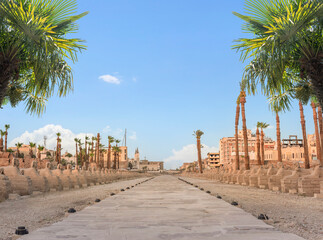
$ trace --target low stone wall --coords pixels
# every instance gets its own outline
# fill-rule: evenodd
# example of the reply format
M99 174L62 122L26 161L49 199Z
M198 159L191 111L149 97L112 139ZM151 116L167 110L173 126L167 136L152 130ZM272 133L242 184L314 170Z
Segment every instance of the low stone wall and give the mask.
M310 169L304 169L299 166L294 167L290 166L285 167L283 164L276 164L275 166L271 164L272 165L258 166L254 166L249 170L234 170L230 167L225 168L225 167L206 171L202 174L194 172L184 172L180 174L185 177L205 179L230 184L236 184L264 189L268 189L274 191L278 191L312 197L323 198L323 167L317 166Z
M13 158L10 162L9 166L0 167L0 201L7 199L11 193L22 195L29 195L35 192L40 192L59 191L82 188L90 186L109 183L114 181L134 179L135 178L150 176L150 174L144 174L135 172L110 170L104 169L98 169L95 164L93 164L87 168L85 167L81 168L77 166L74 170L69 164L66 168L59 164L57 167L53 167L48 161L43 169L39 169L37 161L32 161L29 168L20 168L20 159Z

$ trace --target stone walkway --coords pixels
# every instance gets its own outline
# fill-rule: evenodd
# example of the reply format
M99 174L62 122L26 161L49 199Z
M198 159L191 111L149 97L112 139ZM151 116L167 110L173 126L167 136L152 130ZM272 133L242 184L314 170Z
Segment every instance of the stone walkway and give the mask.
M227 240L299 240L304 238L291 234L280 232L237 207L233 206L171 176L160 176L104 200L79 212L72 214L62 221L48 227L42 228L20 238L34 240L70 239L85 240L92 239L99 240L103 239L114 240L153 240L157 239L172 240L212 240L216 239Z

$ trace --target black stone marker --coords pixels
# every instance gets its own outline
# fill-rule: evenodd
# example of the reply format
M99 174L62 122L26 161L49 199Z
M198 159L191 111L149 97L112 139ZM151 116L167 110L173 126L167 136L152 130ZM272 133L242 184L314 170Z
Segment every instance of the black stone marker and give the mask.
M200 188L201 191L205 190L203 189L205 188Z
M75 213L77 211L73 208L69 208L71 209L68 209L68 213Z
M232 200L231 205L237 206L239 204L237 202L233 201Z
M218 200L219 199L221 199L223 198L219 195L217 195Z
M126 191L123 189L121 189L121 191Z
M130 187L125 188L128 189L130 189Z
M95 199L95 202L100 202L102 200L98 199Z
M20 226L16 229L15 234L18 235L24 235L29 233L27 229L23 226Z
M110 196L114 196L115 194L116 193L111 193Z
M258 219L263 220L267 220L270 218L265 214L259 214L258 217Z
M207 191L205 192L210 194L212 192L209 191Z

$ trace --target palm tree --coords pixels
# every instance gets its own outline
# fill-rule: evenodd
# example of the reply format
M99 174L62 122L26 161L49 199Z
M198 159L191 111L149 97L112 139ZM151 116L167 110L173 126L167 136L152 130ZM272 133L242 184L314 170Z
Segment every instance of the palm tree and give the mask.
M258 83L272 80L275 86L280 85L285 73L294 71L310 84L322 108L323 105L323 90L322 86L323 78L323 41L321 33L323 25L321 20L322 16L323 2L302 0L297 1L291 0L274 0L270 1L256 0L251 1L246 1L245 7L246 11L245 15L233 13L246 22L243 26L244 31L250 34L254 38L242 38L238 40L238 44L233 47L241 51L241 58L243 61L249 58L256 59L260 59L267 56L270 61L263 61L268 64L265 71L264 67L254 79L258 78ZM245 69L258 68L253 63Z
M265 155L264 140L264 134L263 129L267 128L270 125L264 122L259 122L259 126L261 129L261 164L264 165Z
M88 159L88 149L87 148L88 140L89 140L91 139L87 136L85 136L85 150L86 162Z
M111 145L115 140L112 136L108 136L108 157L107 161L108 169L112 168L111 167Z
M119 157L120 147L119 149L118 144L122 141L118 140L115 140L116 144L116 149L117 163L117 167L119 170Z
M200 173L203 173L202 164L201 149L201 144L200 140L201 136L205 133L204 132L200 130L197 130L193 132L193 136L195 136L197 141L197 145L198 159L199 169Z
M235 169L238 170L240 169L239 156L239 139L238 132L239 122L240 106L240 99L238 96L236 109L235 124L235 147L236 151L235 162Z
M91 146L91 150L90 161L92 164L93 160L94 155L95 156L93 152L94 150L94 141L96 141L96 137L92 137L91 139L92 141Z
M40 161L41 159L41 153L44 149L46 147L39 145L38 148L38 156L37 156Z
M19 142L15 144L15 145L17 149L17 157L20 157L20 153L19 149L21 148L23 144Z
M7 152L7 142L8 130L10 127L10 125L9 124L5 124L5 152Z
M244 145L244 150L245 154L244 155L245 169L248 170L250 169L249 159L248 144L247 126L246 125L245 108L246 99L246 95L244 90L242 90L240 94L241 111L243 127L243 131Z
M304 151L304 155L305 163L304 161L305 167L306 169L310 168L309 159L308 145L307 140L306 128L306 124L304 114L303 105L301 100L299 100L299 106L301 122L302 131L303 139Z
M316 148L317 152L317 158L320 162L321 164L321 149L320 136L318 122L317 114L316 109L316 103L312 100L311 104L313 112L313 117L315 129Z
M2 69L0 73L0 106L8 101L15 106L20 101L25 101L27 112L41 114L44 110L47 99L54 94L56 88L60 97L65 95L73 89L73 79L72 70L68 63L70 60L74 63L77 59L77 53L85 48L80 39L67 37L79 28L75 22L87 14L86 12L78 15L74 15L77 6L76 1L65 0L55 1L46 0L38 1L29 1L19 0L15 1L7 0L0 1L1 33L0 65Z
M29 153L30 157L33 157L34 153L33 155L33 148L37 147L36 146L36 143L32 142L29 142L29 148L30 146Z
M56 133L57 139L56 154L56 159L58 165L59 163L59 145L61 133L57 132L59 133Z
M4 151L3 150L3 136L5 136L6 132L2 130L0 130L0 136L1 134L0 143L0 152Z
M280 93L273 94L270 98L269 96L270 107L273 112L275 112L276 116L276 128L277 144L278 162L282 162L282 153L281 138L280 123L279 112L285 111L286 110L290 110L291 101L289 95L284 92L285 93L280 92Z
M260 145L260 135L259 128L261 127L261 123L259 122L257 122L256 128L257 126L256 135L256 139L257 155L257 164L260 165L261 165L261 155L260 152L261 152L260 148L261 150Z
M76 149L75 155L76 159L76 163L77 162L78 156L78 139L76 138L74 138Z
M100 153L99 155L100 151L100 135L101 134L97 133L97 137L96 148L96 159L97 157L96 162L98 167L99 166L100 160Z
M318 108L318 117L319 123L320 133L321 149L321 166L323 166L323 124L322 113L322 109L319 105Z
M113 146L112 148L114 157L114 160L113 169L115 169L116 171L117 167L117 149L118 147L117 146Z
M79 151L79 156L81 165L82 167L84 162L83 161L83 157L82 144L81 139L78 139Z

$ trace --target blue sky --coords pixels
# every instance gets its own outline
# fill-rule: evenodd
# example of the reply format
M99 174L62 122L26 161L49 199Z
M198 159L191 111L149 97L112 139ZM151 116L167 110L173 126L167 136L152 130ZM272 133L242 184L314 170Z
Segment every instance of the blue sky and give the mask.
M131 138L127 141L131 158L137 146L142 156L150 160L167 160L166 167L175 167L184 161L191 161L196 158L194 144L193 130L200 129L206 132L201 141L208 147L204 151L217 149L220 138L234 135L235 103L244 66L239 60L239 54L231 49L234 39L245 36L241 30L241 22L231 11L243 12L243 0L222 1L208 0L198 1L194 0L135 0L97 0L93 1L78 0L79 12L90 11L88 15L79 21L80 30L76 36L87 41L88 50L79 55L78 62L73 65L74 75L74 92L64 98L53 97L48 101L46 113L41 117L30 116L24 112L24 103L13 109L6 105L1 112L1 126L7 123L11 124L9 140L13 143L18 140L40 140L32 136L38 128L38 135L42 134L41 130L52 131L62 128L68 131L70 137L82 133L102 133L105 143L107 135L122 136L121 130L127 128ZM269 136L275 138L275 117L269 110L267 99L259 95L247 98L246 111L247 127L253 129L258 121L264 121L274 126L266 131ZM282 138L295 133L302 137L297 104L293 110L281 116ZM313 133L314 129L311 109L308 105L305 109L308 133ZM63 147L69 151L73 139L63 139ZM109 83L98 77L107 75L105 79L120 83ZM49 123L51 127L44 129ZM28 134L21 137L28 130Z

